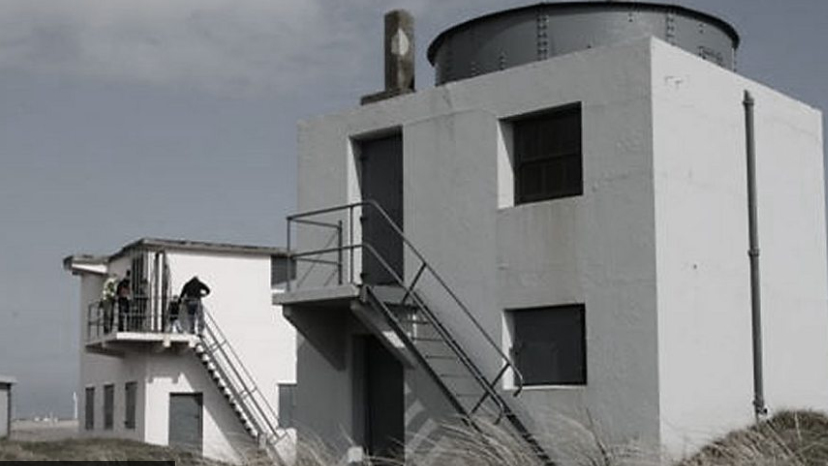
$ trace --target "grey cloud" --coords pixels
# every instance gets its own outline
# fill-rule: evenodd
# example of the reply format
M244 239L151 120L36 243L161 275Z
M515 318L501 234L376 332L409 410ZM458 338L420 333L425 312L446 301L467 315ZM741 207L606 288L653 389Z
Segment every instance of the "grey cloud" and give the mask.
M479 1L470 9L468 2L421 0L349 0L47 0L7 0L0 10L0 68L28 70L52 75L59 74L165 85L190 86L222 93L269 93L276 96L291 93L296 86L319 85L328 82L356 81L364 75L371 56L380 47L366 35L369 30L381 31L381 16L388 9L404 7L430 24L438 23L440 18L454 17L460 9L479 11L499 3L492 0Z
M358 47L360 28L355 27L355 17L343 7L329 8L320 0L289 1L231 0L125 1L101 0L44 1L12 0L0 13L0 67L29 69L36 71L164 84L189 85L221 91L267 91L286 92L294 86L330 73L329 62L350 55L357 61L346 60L335 71L344 78L360 71Z

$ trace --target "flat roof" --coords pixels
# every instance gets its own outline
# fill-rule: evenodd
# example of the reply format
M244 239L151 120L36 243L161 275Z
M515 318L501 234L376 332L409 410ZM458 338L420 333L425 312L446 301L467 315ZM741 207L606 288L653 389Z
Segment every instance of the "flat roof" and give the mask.
M104 265L132 251L139 249L154 251L180 251L226 253L259 256L272 256L285 257L289 256L287 248L277 247L246 245L226 243L155 238L146 237L128 244L110 256L102 255L78 254L68 256L63 259L64 266L68 271L74 266L87 266Z
M15 384L17 383L17 379L13 377L9 376L0 375L0 384L7 385Z
M111 256L110 260L115 257L119 256L130 250L136 249L193 251L200 252L211 252L234 253L257 255L282 256L288 256L287 248L277 247L246 245L227 243L209 242L189 240L162 239L160 238L142 238L125 246L119 251Z

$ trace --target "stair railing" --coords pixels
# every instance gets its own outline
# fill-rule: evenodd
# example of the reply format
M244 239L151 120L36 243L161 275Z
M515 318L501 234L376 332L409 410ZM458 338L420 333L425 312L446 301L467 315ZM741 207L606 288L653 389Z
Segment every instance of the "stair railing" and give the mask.
M219 373L221 380L230 392L233 401L239 406L248 422L252 424L258 436L258 441L264 444L270 449L269 453L275 454L278 462L282 463L275 445L288 436L287 432L278 426L278 415L260 390L253 377L232 345L213 317L205 310L205 323L201 338L202 349L209 358L215 369Z
M289 253L292 258L287 263L289 277L294 263L308 262L314 265L325 264L336 267L337 281L340 285L346 282L358 284L355 279L357 266L355 255L356 250L367 250L389 273L405 291L401 305L413 299L436 320L436 317L416 292L417 286L426 275L430 276L442 291L447 294L461 315L466 318L500 360L500 371L491 379L486 379L488 388L492 391L510 370L513 376L514 396L519 395L523 388L523 376L510 358L489 334L438 272L430 264L423 255L410 241L386 211L373 199L359 202L299 213L287 217L287 250L293 252L292 231L295 226L301 225L332 230L338 235L337 246ZM402 243L407 251L413 255L418 265L412 279L408 282L398 275L370 244L356 238L354 221L357 213L362 214L366 208L378 213ZM287 287L287 292L296 291L289 281ZM343 223L347 225L348 234L346 239Z

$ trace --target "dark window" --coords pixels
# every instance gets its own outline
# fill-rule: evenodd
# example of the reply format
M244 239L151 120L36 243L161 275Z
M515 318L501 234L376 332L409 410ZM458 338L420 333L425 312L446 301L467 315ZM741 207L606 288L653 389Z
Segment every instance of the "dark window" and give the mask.
M95 387L87 387L85 390L85 430L94 430L94 415L95 393Z
M296 266L295 262L291 263L290 272L290 277L288 278L288 260L286 257L276 256L271 256L271 286L274 287L286 283L287 281L295 279L296 275Z
M104 385L104 429L109 430L113 429L114 421L114 385Z
M136 414L137 392L137 382L127 382L125 385L125 413L124 424L126 429L135 429L136 425Z
M536 115L516 119L512 121L513 139L513 154L515 189L515 203L519 204L579 195L583 194L581 110L580 104L573 104Z
M522 374L526 385L586 385L587 370L586 365L585 321L585 310L583 305L571 305L526 309L510 310L512 328L512 344L511 353L517 367Z
M279 420L279 426L283 428L290 428L294 427L295 396L296 384L279 384L278 386L279 394L278 392L279 397L278 401L279 405L279 410L278 414Z

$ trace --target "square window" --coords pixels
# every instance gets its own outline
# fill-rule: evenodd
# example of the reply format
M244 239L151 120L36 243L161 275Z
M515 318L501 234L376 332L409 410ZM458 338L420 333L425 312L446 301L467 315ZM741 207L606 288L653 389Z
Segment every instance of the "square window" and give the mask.
M512 120L513 156L515 191L515 203L519 204L580 195L583 193L581 104L577 103L530 116L520 117Z
M525 385L585 385L587 374L586 364L585 311L584 304L569 305L510 310L507 315L511 322L512 340L511 356L516 366L523 376Z

